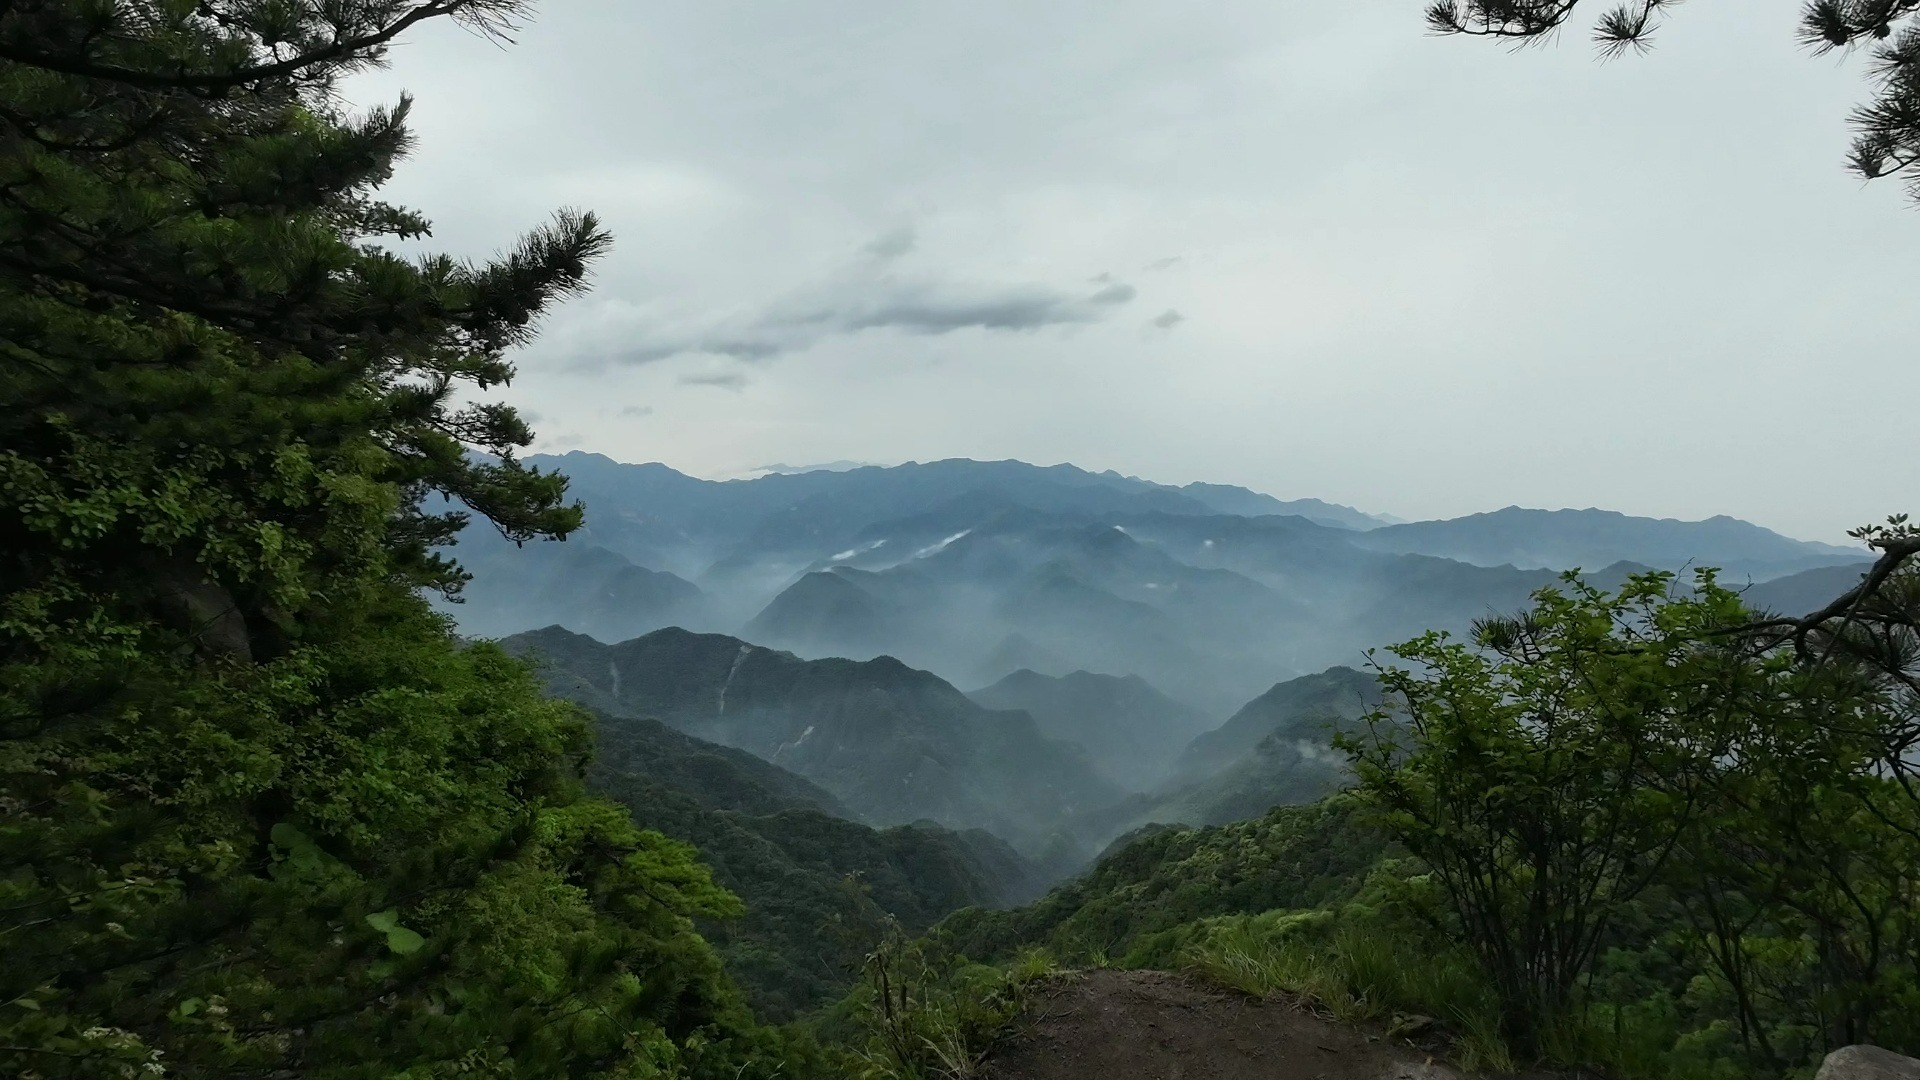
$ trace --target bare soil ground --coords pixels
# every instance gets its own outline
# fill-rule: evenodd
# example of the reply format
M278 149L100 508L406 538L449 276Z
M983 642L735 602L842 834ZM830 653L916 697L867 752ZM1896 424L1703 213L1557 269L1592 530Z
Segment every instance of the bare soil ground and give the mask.
M1209 988L1180 975L1161 972L1099 970L1062 976L1041 991L1021 1030L989 1058L986 1074L992 1080L1462 1080L1464 1075L1436 1061L1427 1051L1378 1033L1328 1020L1288 1002L1257 1000Z

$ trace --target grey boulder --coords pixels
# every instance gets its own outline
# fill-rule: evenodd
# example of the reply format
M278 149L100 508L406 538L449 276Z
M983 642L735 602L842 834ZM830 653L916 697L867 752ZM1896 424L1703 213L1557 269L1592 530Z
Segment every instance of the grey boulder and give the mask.
M1814 1080L1920 1080L1920 1060L1868 1045L1853 1045L1837 1049L1826 1056Z

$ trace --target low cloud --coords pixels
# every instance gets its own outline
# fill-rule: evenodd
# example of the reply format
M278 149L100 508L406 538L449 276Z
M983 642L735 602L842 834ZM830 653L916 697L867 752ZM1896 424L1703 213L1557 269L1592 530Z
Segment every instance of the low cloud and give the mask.
M900 258L914 251L917 246L917 233L912 227L904 227L881 235L862 247L862 251L879 260L888 261Z
M1092 281L1098 289L1066 289L1039 283L984 282L897 273L893 263L916 248L912 230L901 230L878 237L862 249L868 257L825 279L754 308L704 318L678 318L618 300L602 303L590 318L551 334L560 350L580 366L641 365L683 356L723 357L744 362L762 362L807 349L832 338L879 330L918 336L937 336L963 330L1014 333L1102 321L1137 297L1137 288L1103 274ZM699 385L733 385L700 377L693 377Z
M1168 309L1152 319L1149 323L1154 327L1165 330L1173 328L1187 318L1175 309Z
M624 418L638 419L652 415L654 411L653 406L635 405L628 405L619 410L618 415Z
M681 376L678 381L681 385L694 386L714 387L738 392L749 382L745 374L737 372L690 374Z
M1157 272L1167 270L1183 262L1183 257L1176 255L1157 259L1145 265L1144 269Z

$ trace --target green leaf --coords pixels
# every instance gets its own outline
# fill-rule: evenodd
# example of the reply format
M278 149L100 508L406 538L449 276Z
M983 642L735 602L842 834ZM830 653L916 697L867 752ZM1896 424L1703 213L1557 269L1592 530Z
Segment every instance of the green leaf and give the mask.
M389 950L398 955L409 955L417 951L425 945L425 937L399 924L397 913L392 909L366 915L365 920L370 927L384 934Z
M274 824L270 831L270 840L277 846L290 852L315 847L313 841L302 831L287 821Z

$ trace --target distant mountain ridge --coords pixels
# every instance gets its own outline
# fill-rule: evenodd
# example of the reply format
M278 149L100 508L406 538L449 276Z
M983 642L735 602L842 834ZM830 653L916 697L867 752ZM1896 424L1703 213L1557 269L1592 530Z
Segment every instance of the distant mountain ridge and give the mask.
M1202 777L1226 767L1273 736L1327 746L1333 728L1343 727L1381 704L1383 696L1377 675L1345 666L1337 666L1318 673L1281 682L1242 707L1222 725L1193 739L1179 759L1178 772L1187 777Z
M1042 736L1030 715L985 709L937 677L888 657L862 662L841 659L807 660L730 637L667 629L611 646L555 626L503 640L510 652L541 657L550 689L612 716L656 720L697 738L746 751L817 783L864 821L881 826L928 820L956 829L986 828L1030 852L1043 854L1059 821L1121 797L1121 789L1098 776L1079 752Z
M736 636L804 657L895 658L961 686L986 686L1024 667L1043 675L1136 675L1210 715L1223 716L1276 682L1360 659L1366 652L1436 628L1461 632L1482 616L1515 610L1575 565L1597 584L1615 584L1636 569L1718 565L1733 585L1865 562L1865 552L1806 543L1727 517L1687 523L1596 510L1504 510L1445 521L1388 525L1363 515L1331 523L1344 508L1204 483L1176 487L1066 466L963 460L811 471L732 481L700 481L659 464L623 465L598 455L533 458L538 467L563 469L588 507L588 526L563 544L512 545L477 530L451 551L476 574L464 604L445 606L469 635L497 636L557 624L608 641L623 641L670 626Z
M1640 518L1601 509L1540 510L1510 506L1500 510L1451 519L1383 526L1355 539L1357 546L1398 553L1435 555L1483 566L1509 565L1524 569L1594 569L1627 560L1666 570L1711 565L1725 571L1728 578L1769 579L1809 569L1865 560L1864 550L1789 538L1761 526L1723 515L1699 521Z
M1112 675L1134 674L1214 715L1223 715L1279 680L1361 658L1365 650L1437 628L1462 631L1475 619L1524 605L1535 590L1558 581L1555 571L1476 566L1447 559L1370 551L1351 544L1353 533L1290 517L1247 518L1156 513L1106 516L1002 511L979 516L972 508L920 515L801 576L746 625L745 636L803 655L865 657L887 653L956 681L989 682L1020 666L1057 676L1078 669ZM1601 581L1622 580L1630 568L1622 565L1594 576Z
M647 568L612 550L582 539L515 545L492 532L476 530L457 546L460 564L474 576L458 603L435 605L455 616L468 636L501 636L559 622L585 634L622 638L674 624L708 629L714 619L712 599L694 584L673 573Z
M1347 758L1332 746L1334 733L1358 731L1360 718L1382 704L1383 694L1376 675L1345 666L1278 683L1240 708L1225 723L1194 738L1175 762L1174 776L1153 792L1130 797L1078 825L1088 842L1101 842L1151 824L1194 826L1217 825L1259 817L1275 806L1311 803L1347 785L1351 779Z
M1032 715L1045 736L1081 746L1097 770L1132 790L1146 790L1165 778L1181 746L1208 726L1203 713L1171 698L1137 675L1116 676L1077 671L1061 676L1051 676L1021 668L990 686L969 692L969 698L997 710L1022 710Z
M1012 460L980 461L965 459L770 474L749 479L709 481L688 476L659 463L623 464L597 454L575 451L560 456L532 455L526 462L539 468L564 472L573 482L573 493L601 512L588 524L595 541L652 568L671 570L693 580L718 559L705 550L686 560L687 548L701 546L726 554L758 531L762 546L773 532L830 543L853 536L863 528L941 505L972 491L991 490L1015 503L1043 510L1160 510L1177 513L1242 513L1255 506L1263 512L1324 516L1327 522L1349 528L1369 528L1381 523L1357 510L1312 499L1290 502L1226 485L1196 484L1181 488L1068 465L1038 466Z
M1820 567L1753 585L1742 590L1744 602L1750 607L1782 615L1800 616L1819 610L1860 584L1868 568L1865 563L1851 563L1837 566ZM1739 588L1738 583L1730 583L1732 587Z

